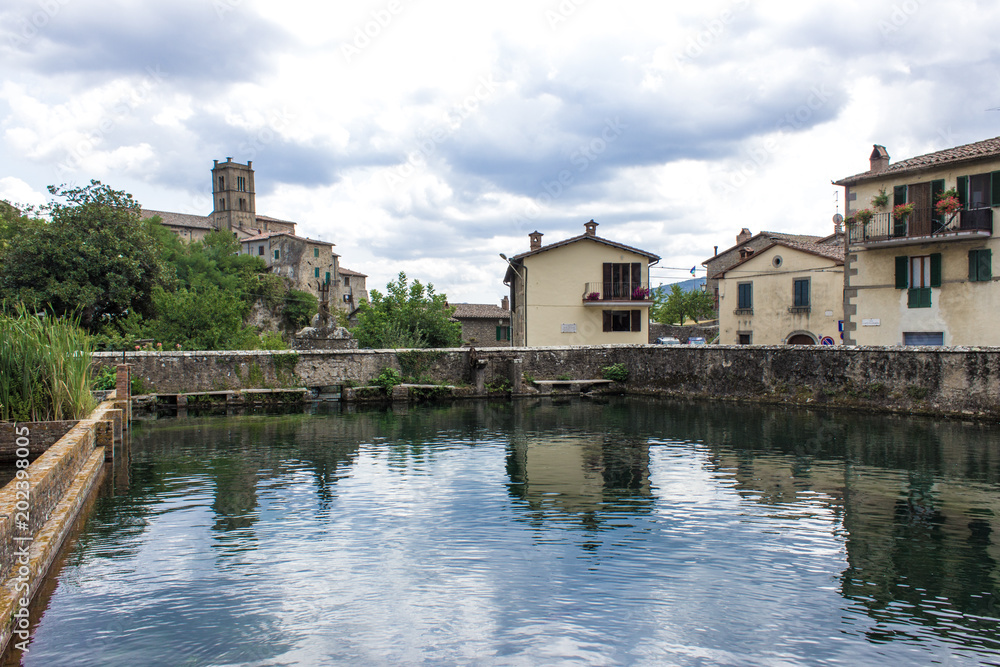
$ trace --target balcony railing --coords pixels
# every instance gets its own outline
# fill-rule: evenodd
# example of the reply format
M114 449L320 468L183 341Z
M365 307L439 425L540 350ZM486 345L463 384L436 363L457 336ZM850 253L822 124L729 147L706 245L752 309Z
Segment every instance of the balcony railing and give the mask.
M651 302L649 283L645 282L627 282L589 282L585 284L582 299L586 303L614 301L637 302Z
M992 224L993 210L989 207L963 210L950 214L941 214L929 207L915 209L906 219L896 221L889 212L878 213L866 224L859 222L849 224L849 241L853 244L863 244L915 238L923 239L953 235L957 233L984 231L992 235Z

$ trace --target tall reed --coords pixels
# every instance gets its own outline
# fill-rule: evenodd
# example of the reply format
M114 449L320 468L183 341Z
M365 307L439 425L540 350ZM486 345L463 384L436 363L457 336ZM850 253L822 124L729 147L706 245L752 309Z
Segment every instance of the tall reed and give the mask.
M7 421L29 421L82 419L97 405L90 391L91 365L93 346L89 337L75 322L30 313L22 306L11 312L0 311L0 419Z

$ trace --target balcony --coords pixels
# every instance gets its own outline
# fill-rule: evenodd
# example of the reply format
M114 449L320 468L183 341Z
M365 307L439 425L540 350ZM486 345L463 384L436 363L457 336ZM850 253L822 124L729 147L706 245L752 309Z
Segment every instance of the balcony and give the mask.
M940 214L929 207L915 209L906 220L894 220L890 212L877 213L867 224L856 223L848 225L849 245L856 246L907 245L974 237L990 237L992 233L992 225L993 209L988 207L962 210L952 214Z
M652 301L649 284L645 282L589 282L585 284L582 298L584 306L601 306L606 307L611 303L616 306L641 305L649 305Z

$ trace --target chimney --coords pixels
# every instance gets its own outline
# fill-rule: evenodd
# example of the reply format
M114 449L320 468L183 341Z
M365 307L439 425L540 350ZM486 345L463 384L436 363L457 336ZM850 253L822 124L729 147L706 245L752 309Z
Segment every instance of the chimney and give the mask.
M740 256L742 260L753 255L755 251L752 247L748 246L740 249Z
M737 235L736 239L737 245L744 243L748 241L752 238L752 234L748 228L742 228L740 233Z
M592 218L589 222L585 223L585 236L596 237L596 227L599 225Z
M880 172L884 171L888 168L890 157L884 146L878 145L873 145L873 150L870 156L870 172Z
M501 308L504 310L509 310L509 297L505 295L502 299L501 304Z
M529 234L530 246L530 250L532 251L540 249L542 244L541 237L544 235L536 230Z
M713 256L717 256L718 254L718 245L715 245L714 247L714 251Z

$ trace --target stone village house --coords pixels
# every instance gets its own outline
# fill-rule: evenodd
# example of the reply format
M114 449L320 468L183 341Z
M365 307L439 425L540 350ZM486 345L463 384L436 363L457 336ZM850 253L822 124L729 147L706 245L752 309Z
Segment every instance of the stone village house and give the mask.
M845 343L860 345L942 345L957 346L1000 345L1000 330L995 313L1000 312L1000 285L992 270L992 252L1000 247L992 226L995 212L1000 203L1000 136L907 159L891 165L886 147L875 145L869 159L869 170L834 182L844 188L849 223L844 284ZM953 188L957 193L959 210L941 211L935 206L944 192ZM908 207L906 215L893 215L894 208L902 205Z
M840 328L843 318L843 234L835 234L816 241L797 241L775 238L757 251L748 246L742 249L742 259L711 277L718 282L719 344L775 344L832 345L841 343Z
M661 258L650 252L596 236L596 221L586 222L584 234L547 245L542 244L542 232L529 233L530 250L509 258L504 281L510 288L512 342L514 346L554 346L622 343L643 344L648 343L649 309L652 304L649 286L649 267Z
M462 331L461 336L463 344L478 346L508 346L512 345L511 324L511 316L508 297L504 297L501 305L460 303L449 304L455 308L452 318L462 324Z
M255 201L255 178L251 160L245 164L234 162L231 157L222 163L215 159L212 174L213 212L207 216L143 209L142 218L159 217L162 224L187 242L200 241L212 231L230 231L240 243L241 253L258 256L264 259L271 271L288 279L295 289L309 292L320 298L320 284L329 284L330 307L353 313L361 301L368 301L364 280L365 275L341 267L333 243L300 237L295 234L296 223L258 214Z

